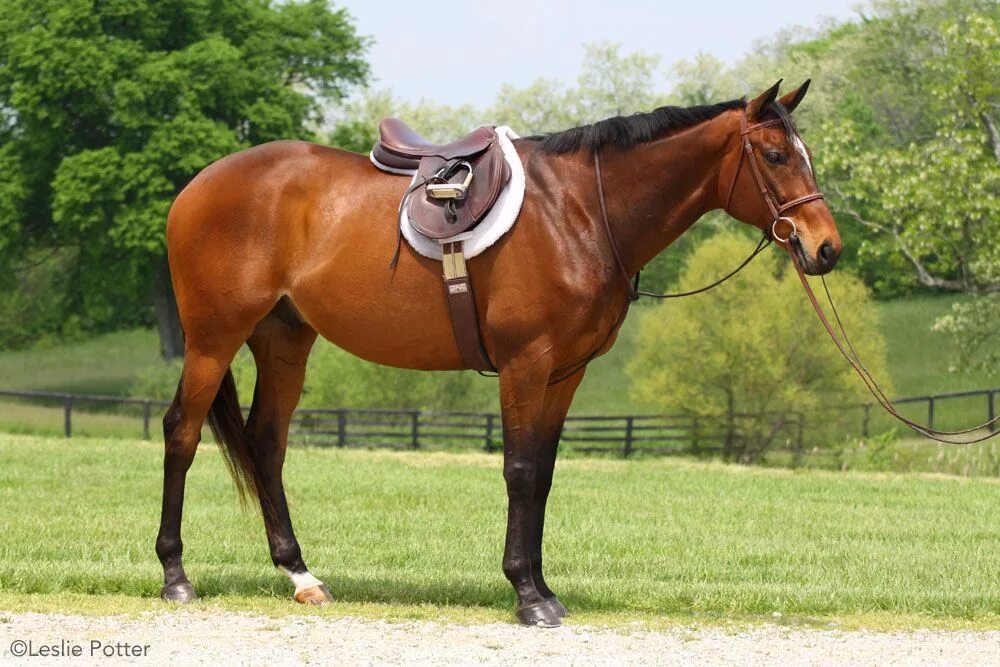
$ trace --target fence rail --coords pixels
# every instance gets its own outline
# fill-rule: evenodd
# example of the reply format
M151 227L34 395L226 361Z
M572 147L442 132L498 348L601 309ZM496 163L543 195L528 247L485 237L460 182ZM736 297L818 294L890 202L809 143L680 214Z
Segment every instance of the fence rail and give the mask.
M500 416L494 413L342 408L338 409L300 409L294 414L289 436L290 443L326 447L370 447L408 449L435 448L478 448L488 452L502 449L502 430ZM734 414L722 419L710 420L687 415L646 415L570 416L566 420L561 437L563 445L580 452L617 454L627 458L638 453L669 455L678 454L730 453L737 444L747 438L746 425L751 420L760 420L761 415ZM74 410L86 405L98 406L98 410L118 407L121 413L141 420L143 439L150 439L152 421L170 404L165 401L102 395L0 390L0 398L61 406L64 436L71 437L74 431ZM802 414L775 414L766 435L774 445L770 449L787 452L797 460L803 455L806 421ZM926 421L933 427L940 404L953 400L983 398L986 418L993 419L997 413L996 402L1000 387L903 398L895 400L896 405L926 404ZM854 422L853 411L861 410L860 422L843 428L867 437L873 432L872 403L830 408L839 412L841 423Z

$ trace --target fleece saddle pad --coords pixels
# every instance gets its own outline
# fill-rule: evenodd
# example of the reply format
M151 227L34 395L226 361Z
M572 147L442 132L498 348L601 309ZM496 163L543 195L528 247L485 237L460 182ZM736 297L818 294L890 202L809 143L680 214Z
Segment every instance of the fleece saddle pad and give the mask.
M471 258L481 253L500 239L515 223L523 202L525 183L524 168L511 140L519 138L508 126L495 127L497 139L510 170L511 176L505 188L500 194L496 202L483 219L470 231L446 239L432 239L422 235L409 221L405 205L399 220L402 236L415 251L427 258L442 260L442 244L462 241L465 258ZM411 185L416 181L416 170L404 170L383 165L370 153L369 158L377 168L388 173L414 176Z

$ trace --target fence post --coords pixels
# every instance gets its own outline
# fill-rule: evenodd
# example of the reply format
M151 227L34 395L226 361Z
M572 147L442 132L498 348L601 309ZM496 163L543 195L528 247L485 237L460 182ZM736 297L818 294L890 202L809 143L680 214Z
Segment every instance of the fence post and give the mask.
M411 413L411 447L415 449L419 448L419 412L415 411Z
M143 440L150 440L150 430L151 408L151 401L146 399L143 403Z
M996 417L995 394L996 392L992 390L988 392L988 421L992 422ZM994 422L990 427L990 431L994 433L1000 431L1000 424Z
M862 431L862 435L866 438L870 436L870 426L871 404L865 404L863 407L864 414L863 418Z
M802 460L802 454L804 446L804 415L801 413L797 413L797 433L796 448L794 453L793 462L794 467L800 467Z
M66 394L64 397L64 433L66 438L71 438L72 434L72 421L71 417L72 407L72 395Z
M488 453L492 452L493 448L492 444L492 440L494 425L494 414L486 414L486 425L484 439L484 450Z
M928 427L932 429L934 428L935 400L934 396L928 396Z
M700 424L698 415L692 416L691 433L691 453L695 455L700 454Z
M631 456L633 448L633 430L634 420L633 416L626 416L626 426L625 439L623 453L624 458L628 458Z
M337 412L338 426L338 432L337 447L343 447L346 445L347 435L347 418L345 410L342 409Z

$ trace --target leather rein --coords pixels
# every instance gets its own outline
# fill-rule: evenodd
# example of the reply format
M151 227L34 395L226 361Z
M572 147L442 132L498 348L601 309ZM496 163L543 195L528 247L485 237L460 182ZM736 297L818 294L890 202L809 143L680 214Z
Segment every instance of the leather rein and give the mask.
M594 163L601 217L616 265L624 279L628 290L625 308L612 332L623 322L629 305L643 296L659 299L679 298L705 292L721 284L737 274L773 241L784 247L790 257L809 300L817 315L838 350L861 379L878 404L889 414L916 432L932 440L948 444L974 444L1000 435L1000 431L980 436L970 440L955 440L945 436L965 435L1000 422L1000 416L973 427L956 431L937 430L915 422L903 416L877 383L861 360L847 334L824 277L820 278L840 333L839 337L824 312L807 279L799 256L802 250L794 220L782 214L796 206L825 197L818 190L781 204L771 192L755 159L754 148L748 137L754 131L783 123L779 118L749 125L746 110L740 115L740 131L742 146L739 161L727 194L724 210L728 211L743 163L748 162L762 198L771 212L772 222L759 243L747 258L732 271L716 281L701 288L679 293L658 294L639 290L639 273L630 279L611 229L606 207L599 153L594 151ZM792 227L786 237L778 236L777 225L784 221ZM596 352L558 382L578 371L596 355Z

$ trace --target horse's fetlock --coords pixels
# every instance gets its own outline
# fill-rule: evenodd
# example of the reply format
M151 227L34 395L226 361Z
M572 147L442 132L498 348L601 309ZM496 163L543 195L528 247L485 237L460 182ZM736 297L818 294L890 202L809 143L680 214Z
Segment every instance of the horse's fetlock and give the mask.
M286 569L293 572L305 570L300 547L296 540L279 539L271 543L271 556L273 564L277 567Z
M161 564L165 564L169 560L180 557L183 549L183 544L179 537L159 536L156 541L155 548L156 552Z
M526 575L530 573L530 564L527 559L519 557L506 557L503 563L503 571L506 578L513 583L521 579Z

